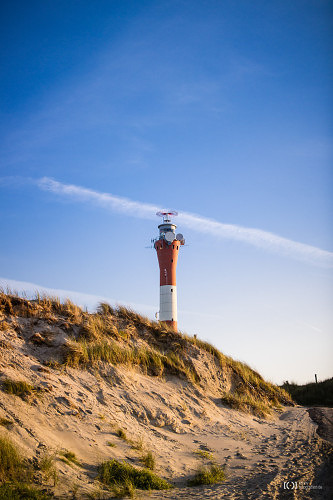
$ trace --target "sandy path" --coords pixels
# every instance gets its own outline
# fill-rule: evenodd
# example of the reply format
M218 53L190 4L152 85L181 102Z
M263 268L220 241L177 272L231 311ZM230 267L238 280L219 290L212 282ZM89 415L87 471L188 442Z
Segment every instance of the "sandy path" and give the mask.
M287 408L278 420L262 423L263 429L263 436L253 439L247 458L238 460L238 466L233 459L226 468L228 475L227 481L221 485L205 486L193 488L180 488L165 492L152 493L148 495L143 494L141 498L176 500L180 498L185 499L259 499L263 498L278 499L290 498L301 499L331 499L332 491L328 483L329 473L325 464L332 450L331 446L321 440L316 433L316 426L310 418L305 408ZM296 481L298 488L294 489Z

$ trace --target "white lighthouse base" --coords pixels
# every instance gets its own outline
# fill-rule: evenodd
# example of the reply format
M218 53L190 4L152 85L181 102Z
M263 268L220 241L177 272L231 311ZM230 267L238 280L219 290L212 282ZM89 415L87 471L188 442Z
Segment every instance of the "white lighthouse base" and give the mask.
M176 285L164 285L160 287L160 302L159 321L170 321L177 322L177 289Z

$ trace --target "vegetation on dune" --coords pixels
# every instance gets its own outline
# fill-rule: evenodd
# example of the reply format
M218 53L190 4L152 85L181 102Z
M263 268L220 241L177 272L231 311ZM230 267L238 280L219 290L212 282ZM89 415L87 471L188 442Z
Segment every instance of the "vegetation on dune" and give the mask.
M215 462L214 454L206 450L203 450L199 449L194 452L195 454L204 459L211 461L211 462Z
M75 453L67 450L60 452L60 460L69 465L75 464L76 465L80 467L82 466Z
M269 401L265 399L264 400L260 400L250 395L238 394L225 393L221 399L222 403L228 406L233 409L240 411L251 413L261 418L265 417L271 413L271 406Z
M2 292L0 296L0 313L15 316L31 317L45 320L66 330L71 337L63 349L62 366L88 369L101 362L138 368L144 373L151 376L175 376L186 380L193 384L200 384L200 375L195 368L193 360L199 350L208 353L216 364L218 370L229 373L236 382L236 389L230 393L221 395L223 403L239 410L253 413L259 416L267 415L273 408L277 408L281 405L292 405L291 392L267 382L255 371L245 364L226 356L208 342L174 331L164 323L154 321L122 306L114 308L105 302L99 305L96 313L91 314L67 300L63 304L58 298L44 296L37 294L35 300L30 300ZM59 368L58 360L54 359L49 362L50 367Z
M43 500L50 499L49 495L32 486L33 472L31 467L23 457L18 449L8 437L0 437L0 500L18 500L22 499Z
M153 452L149 451L141 457L141 461L145 467L151 470L154 470L155 468L155 458L152 453Z
M9 394L17 395L18 396L22 398L25 398L37 390L32 385L24 381L17 381L13 380L6 378L8 379L3 380L2 383L2 387L3 391Z
M188 481L188 485L191 486L209 485L223 482L226 479L224 469L216 464L214 464L209 467L203 467L197 471L194 477Z
M13 444L11 440L6 437L0 437L0 483L7 481L24 481L29 472L24 461L15 445Z
M116 460L103 462L99 467L99 473L98 477L100 481L109 486L118 485L128 485L130 484L136 488L144 490L151 490L149 489L161 490L168 489L172 487L168 482L158 476L148 469L138 469L125 462L120 462Z
M18 483L7 483L0 485L0 500L23 500L21 499L30 500L48 500L52 498L49 494L42 491L31 485Z
M333 407L333 377L317 383L314 382L301 385L294 383L285 382L282 386L283 389L290 394L294 401L301 405L310 406L310 405L327 406Z

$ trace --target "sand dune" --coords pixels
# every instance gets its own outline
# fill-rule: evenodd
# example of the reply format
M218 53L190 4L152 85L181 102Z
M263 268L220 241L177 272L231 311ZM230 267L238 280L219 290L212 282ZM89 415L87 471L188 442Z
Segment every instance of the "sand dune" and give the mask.
M46 453L55 453L55 464L58 471L58 482L54 487L51 478L47 482L47 488L58 498L113 498L96 479L98 465L102 462L114 458L142 467L141 456L151 450L156 460L155 472L176 486L171 490L163 491L139 492L140 498L158 499L281 498L331 498L328 464L332 453L332 445L316 433L317 425L311 418L306 408L289 406L273 411L269 417L262 418L225 407L215 392L208 388L171 375L160 377L146 375L140 368L102 363L88 369L74 368L62 365L46 366L51 353L60 352L63 345L68 341L69 331L54 323L2 313L0 335L0 380L24 380L37 389L26 398L0 391L0 418L10 421L10 425L0 427L0 435L8 435L33 462ZM227 478L224 483L207 486L187 487L187 481L201 465L208 465L214 462L225 467ZM73 451L81 465L64 463L60 458L63 450ZM38 341L37 332L40 336L48 334L48 345ZM126 435L126 440L118 436L120 428Z

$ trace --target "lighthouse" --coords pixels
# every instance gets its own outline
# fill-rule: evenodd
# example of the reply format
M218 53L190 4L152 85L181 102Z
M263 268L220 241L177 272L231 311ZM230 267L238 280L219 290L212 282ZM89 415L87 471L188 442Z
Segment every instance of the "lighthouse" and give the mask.
M160 271L160 300L159 321L164 322L171 326L177 332L177 300L176 271L179 249L185 242L183 235L175 232L177 226L171 221L171 217L179 215L174 211L162 211L155 214L163 218L163 222L158 226L159 232L159 237L153 240L158 259Z

